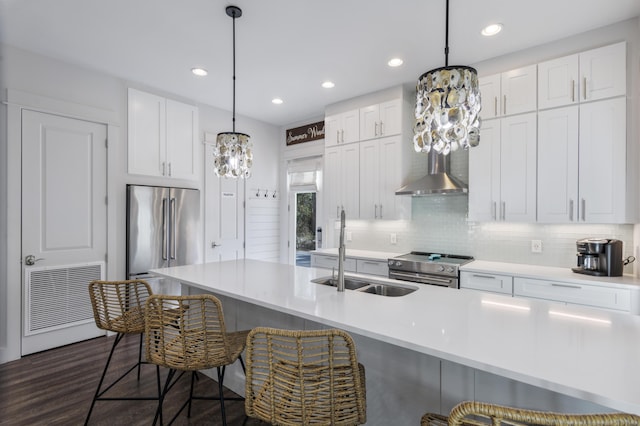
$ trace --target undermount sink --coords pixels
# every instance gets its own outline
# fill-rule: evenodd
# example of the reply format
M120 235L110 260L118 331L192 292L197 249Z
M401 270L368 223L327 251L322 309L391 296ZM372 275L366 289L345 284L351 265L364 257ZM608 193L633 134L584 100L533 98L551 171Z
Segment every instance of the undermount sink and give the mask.
M411 287L397 286L376 281L350 277L345 277L345 289L389 297L397 297L406 295L413 292L418 288ZM337 278L330 276L313 279L311 282L330 286L337 287Z

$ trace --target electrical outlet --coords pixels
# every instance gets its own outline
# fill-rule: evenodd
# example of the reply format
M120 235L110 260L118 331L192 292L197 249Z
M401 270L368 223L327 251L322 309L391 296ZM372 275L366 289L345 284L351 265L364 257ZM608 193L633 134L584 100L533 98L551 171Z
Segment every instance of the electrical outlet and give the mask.
M346 234L346 238L347 242L351 242L352 240L352 233L351 231L347 231Z
M397 234L395 233L390 233L390 244L397 244Z
M542 253L542 241L540 240L531 240L531 252L534 253Z

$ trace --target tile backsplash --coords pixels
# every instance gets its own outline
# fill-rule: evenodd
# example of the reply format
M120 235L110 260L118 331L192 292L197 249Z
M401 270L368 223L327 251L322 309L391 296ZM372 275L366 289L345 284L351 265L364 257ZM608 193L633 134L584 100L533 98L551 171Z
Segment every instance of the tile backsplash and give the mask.
M415 250L465 255L472 255L475 259L515 263L521 263L561 267L573 267L576 261L576 240L587 237L603 237L621 239L623 243L625 257L633 254L633 225L540 224L518 223L488 223L472 222L467 220L468 200L466 195L445 195L439 196L417 197L412 199L412 221L347 221L347 229L350 233L352 240L346 243L348 248L396 252L402 253ZM531 240L542 240L542 253L531 253ZM397 244L391 244L391 234L396 234ZM632 273L632 267L628 266L624 273Z

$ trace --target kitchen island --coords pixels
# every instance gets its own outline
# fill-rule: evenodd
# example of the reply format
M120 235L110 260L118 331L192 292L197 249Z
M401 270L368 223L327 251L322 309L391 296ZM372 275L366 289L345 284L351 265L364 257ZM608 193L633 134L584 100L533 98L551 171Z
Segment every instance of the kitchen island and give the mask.
M373 279L404 286L419 287L415 292L401 297L387 297L348 290L341 293L334 288L310 282L313 278L329 275L332 271L245 259L241 260L157 269L150 272L181 282L185 293L211 292L222 299L228 326L239 329L260 325L299 328L337 327L352 333L358 347L358 357L366 367L368 424L418 424L420 414L429 411L446 412L461 399L472 399L549 410L586 412L590 411L617 410L640 414L640 370L636 367L640 356L640 317L537 300L516 299L499 295L406 283L377 277ZM234 374L225 384L236 392L243 393L242 376Z

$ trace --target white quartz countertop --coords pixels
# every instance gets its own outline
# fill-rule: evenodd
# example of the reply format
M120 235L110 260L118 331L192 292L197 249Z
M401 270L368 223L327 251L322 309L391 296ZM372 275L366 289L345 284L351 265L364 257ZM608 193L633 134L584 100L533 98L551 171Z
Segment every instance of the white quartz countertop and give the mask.
M462 266L461 271L469 272L502 274L528 278L551 280L580 284L604 285L614 287L628 287L640 289L640 279L636 277L628 275L624 275L619 277L599 277L576 273L572 271L570 267L564 268L499 262L475 260Z
M188 285L310 320L488 372L627 412L640 414L640 367L640 316L617 313L530 299L516 299L499 295L422 285L415 292L403 297L385 297L348 290L341 293L332 287L310 283L313 278L326 275L326 270L252 260L238 260L151 270L154 275L172 278ZM395 282L376 276L375 280Z
M347 246L345 250L346 253L346 257L355 258L375 260L387 260L390 258L399 256L406 253L386 252L351 249ZM325 255L338 256L338 248L327 248L325 249L320 249L312 251L313 254Z

